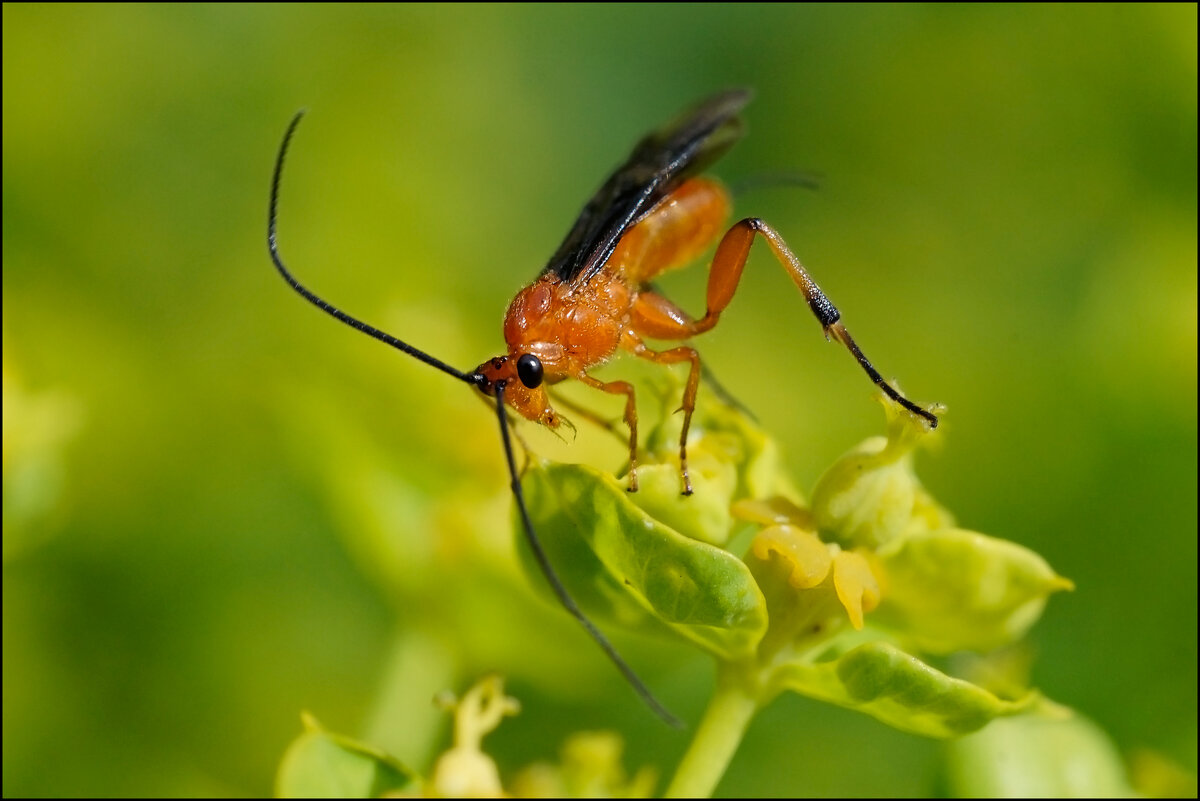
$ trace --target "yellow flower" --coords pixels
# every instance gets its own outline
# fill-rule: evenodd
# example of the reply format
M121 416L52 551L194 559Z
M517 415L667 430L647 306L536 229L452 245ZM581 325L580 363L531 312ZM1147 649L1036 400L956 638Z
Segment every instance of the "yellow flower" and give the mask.
M757 535L751 544L751 555L761 563L769 563L774 555L787 583L793 591L790 605L810 612L802 616L809 627L827 633L829 623L815 619L816 612L829 607L829 601L835 598L853 627L862 630L864 614L874 609L880 602L880 587L867 558L859 553L845 550L836 544L826 544L813 532L786 524L766 528ZM761 569L756 572L761 586L770 573ZM769 599L781 600L778 592L765 593Z

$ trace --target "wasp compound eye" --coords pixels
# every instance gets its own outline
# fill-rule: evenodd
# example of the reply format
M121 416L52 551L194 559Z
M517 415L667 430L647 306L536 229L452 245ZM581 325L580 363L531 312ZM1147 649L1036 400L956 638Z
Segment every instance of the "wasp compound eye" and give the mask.
M517 360L517 372L520 380L528 389L534 389L540 386L543 381L544 372L542 363L537 357L531 354L524 354Z

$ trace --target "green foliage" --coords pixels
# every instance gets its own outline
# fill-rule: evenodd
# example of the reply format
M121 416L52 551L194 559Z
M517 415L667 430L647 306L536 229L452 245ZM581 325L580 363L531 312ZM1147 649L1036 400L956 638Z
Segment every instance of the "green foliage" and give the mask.
M928 737L949 738L978 730L996 718L1017 714L1029 708L1035 697L1032 693L1017 701L1005 700L970 682L948 676L882 640L877 640L853 648L832 658L786 665L780 670L777 680L782 686L825 701L861 711L895 728Z
M950 796L976 798L1011 798L1034 797L1057 798L1116 798L1137 796L1121 766L1121 759L1109 736L1093 722L1077 712L1047 705L1034 713L996 722L981 731L947 743L947 786Z
M654 519L631 501L630 496L612 477L588 467L576 465L553 465L534 459L523 480L535 527L562 577L579 602L630 628L647 628L656 633L662 625L725 659L746 657L765 630L767 622L764 599L743 561L701 539L692 539ZM580 544L590 550L590 559L579 555ZM706 483L705 488L721 499L714 485ZM678 496L678 475L671 491ZM533 581L542 581L533 567Z
M373 798L384 794L405 792L413 787L415 776L406 768L376 749L343 736L324 731L312 718L305 716L306 732L292 743L283 758L276 781L276 796L283 798Z
M711 795L757 711L787 690L857 711L902 731L937 738L959 738L1000 719L1052 708L1010 675L1001 692L933 667L920 656L965 650L990 651L1016 644L1040 615L1049 594L1073 586L1050 569L1044 559L1019 545L950 526L951 516L921 488L913 469L913 452L931 432L922 419L887 402L889 437L854 449L823 475L811 510L791 499L766 494L772 488L789 486L767 437L736 410L707 401L698 408L689 449L703 468L707 505L697 505L661 480L650 481L635 495L606 473L585 466L552 463L531 455L522 480L534 527L565 586L587 612L648 636L678 636L716 659L719 684L688 751L666 792L670 795ZM517 708L493 679L474 688L458 707L456 745L440 757L424 790L435 795L496 794L503 787L494 762L481 751L481 736ZM338 770L335 761L295 755L312 748L308 733L291 750L280 776ZM1035 755L1040 767L1028 787L1050 793L1070 771L1053 751ZM1002 756L986 738L975 747L950 751L950 771ZM733 535L737 519L757 528L744 555L712 544L746 541ZM1001 773L1023 770L1020 758L1005 767L989 763L977 786L1001 782ZM644 470L679 467L657 447ZM524 565L536 583L542 579L533 555L525 552ZM1122 776L1120 762L1109 755L1103 769L1114 778ZM521 517L512 518L519 542L526 542ZM671 526L646 510L664 510ZM711 514L716 504L732 511L728 515Z
M502 679L490 675L472 686L460 700L442 696L443 706L454 713L454 744L439 756L428 776L423 778L408 771L387 755L347 738L323 732L311 718L305 717L306 732L290 745L277 777L277 794L281 797L350 797L411 796L456 798L516 796L520 797L649 798L655 779L654 771L646 766L628 777L621 764L621 738L610 732L577 732L563 745L560 763L537 762L528 766L512 780L509 793L502 787L496 763L483 749L482 739L499 727L504 718L520 712L517 700L505 694Z
M1017 544L954 528L928 532L918 532L893 542L879 553L881 565L888 578L888 592L878 614L879 622L901 632L920 649L934 653L947 653L964 649L987 651L1008 645L1024 636L1041 614L1049 593L1074 588L1070 581L1057 575L1041 556Z
M931 431L920 418L886 402L890 436L854 449L823 475L810 511L790 500L766 496L767 488L788 486L765 436L736 411L707 402L696 411L696 429L701 432L688 446L704 470L708 506L689 511L693 501L659 479L641 488L636 505L619 482L593 468L532 460L524 481L534 525L570 591L589 610L652 635L659 628L674 631L716 657L721 680L717 693L744 695L750 706L763 706L785 689L859 711L899 729L932 737L955 737L974 731L996 718L1026 712L1038 696L1030 690L1008 700L966 680L952 677L923 662L916 654L995 649L1016 643L1040 615L1049 594L1073 586L1053 572L1040 556L1016 544L948 526L953 519L921 487L913 470L913 451ZM670 790L709 794L721 773L710 769L730 759L752 712L734 726L722 720L724 742L707 725ZM743 557L710 544L730 542L732 518L706 513L717 502L763 525ZM879 606L879 630L864 628L864 615ZM641 467L656 474L678 463L667 459ZM708 773L695 780L688 769L700 761ZM647 513L658 509L678 530ZM724 715L725 703L717 698L712 707ZM538 580L531 555L524 562Z

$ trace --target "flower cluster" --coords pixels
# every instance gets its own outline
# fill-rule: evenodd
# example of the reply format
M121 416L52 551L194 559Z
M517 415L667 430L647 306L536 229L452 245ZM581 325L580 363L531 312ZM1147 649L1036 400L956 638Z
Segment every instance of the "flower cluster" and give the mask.
M785 689L862 711L898 728L927 736L950 737L978 729L990 720L1029 708L1037 696L1031 691L1004 697L933 667L921 658L964 650L987 651L1018 641L1040 615L1049 594L1072 587L1036 554L1020 545L962 529L922 486L913 469L914 451L933 434L924 420L886 401L888 436L870 439L840 458L821 478L807 504L786 478L775 446L747 417L720 405L699 409L689 452L696 497L679 497L674 423L670 417L650 436L650 462L639 469L640 492L625 493L622 482L587 466L532 461L524 482L537 530L568 586L589 612L622 626L654 632L670 631L717 658L723 688L735 688L760 707ZM748 547L742 532L752 524Z
M933 434L925 420L884 400L888 435L868 440L838 459L821 477L807 502L787 478L776 445L744 414L719 404L698 407L688 448L694 496L681 498L677 449L679 417L669 415L648 437L637 493L627 493L625 481L588 466L547 462L531 455L522 481L534 527L566 587L586 613L609 624L682 641L711 655L718 664L718 687L667 792L670 796L710 795L755 713L782 692L793 692L863 712L895 728L930 737L956 738L1027 710L1054 708L1019 680L976 682L940 670L932 661L955 652L987 653L1018 642L1040 615L1050 594L1073 587L1035 553L1017 544L963 529L921 484L914 471L914 454ZM405 793L444 796L518 794L644 796L652 791L655 777L645 770L628 779L620 766L621 741L613 734L580 733L565 744L560 765L534 764L503 787L495 765L482 749L482 738L517 708L497 679L488 679L454 703L455 741L424 780L364 746L321 732L313 723L286 758L281 777L308 777L307 768L334 752L347 764L315 775L356 775L359 790L386 786ZM522 559L536 586L545 585L531 554L519 546Z

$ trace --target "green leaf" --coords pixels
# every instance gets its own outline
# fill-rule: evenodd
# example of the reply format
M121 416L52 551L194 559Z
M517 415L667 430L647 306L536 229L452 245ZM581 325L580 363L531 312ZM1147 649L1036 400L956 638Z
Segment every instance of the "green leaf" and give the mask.
M315 720L305 715L306 731L289 746L282 760L276 780L276 796L284 798L367 798L413 789L419 780L415 774L387 755L349 738L322 730Z
M951 737L977 730L994 718L1018 713L1028 707L1037 696L1033 693L1018 701L1005 700L969 682L948 676L888 643L877 641L855 647L831 660L813 664L798 662L778 667L774 678L780 686L814 698L863 712L895 728L929 737ZM852 639L863 636L854 632Z
M995 722L980 731L947 744L946 777L950 797L1104 798L1111 797L1133 797L1135 793L1126 776L1122 761L1111 740L1096 724L1077 713L1058 707L1057 714L1035 709L1026 714Z
M660 634L663 625L720 657L732 659L750 654L767 626L765 602L747 567L733 555L709 544L684 535L657 520L633 503L625 489L606 473L581 465L553 464L532 458L523 481L533 523L552 564L578 603L593 614L603 614L623 625ZM519 548L529 572L541 575L526 547ZM688 504L692 499L674 494L676 504Z
M964 649L986 651L1008 644L1023 636L1040 616L1049 593L1073 588L1072 582L1057 575L1039 554L1014 543L957 528L932 532L908 533L878 551L886 581L883 599L872 620L891 629L918 648L935 654Z

